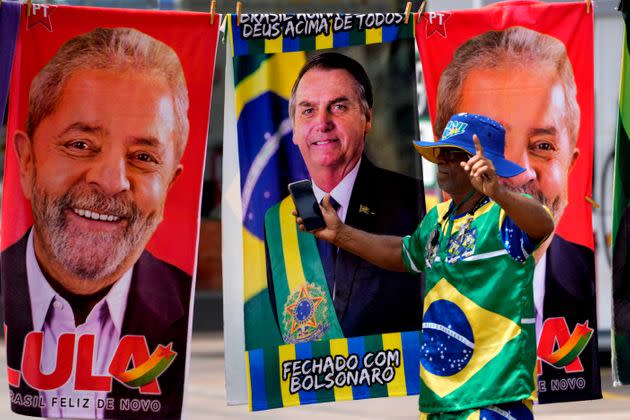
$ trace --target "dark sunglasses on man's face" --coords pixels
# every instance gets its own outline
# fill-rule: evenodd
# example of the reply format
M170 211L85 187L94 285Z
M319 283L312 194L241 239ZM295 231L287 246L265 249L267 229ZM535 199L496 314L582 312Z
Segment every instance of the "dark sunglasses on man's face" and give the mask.
M436 148L436 158L443 161L467 161L471 156L470 154L463 150L455 148L442 148Z

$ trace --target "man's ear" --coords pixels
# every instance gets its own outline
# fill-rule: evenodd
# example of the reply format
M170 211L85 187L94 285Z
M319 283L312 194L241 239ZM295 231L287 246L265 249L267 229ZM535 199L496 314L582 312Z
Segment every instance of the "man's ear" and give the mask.
M169 184L168 188L169 192L175 182L179 177L183 171L184 168L182 164L180 164L182 163L178 164L175 170L171 180Z
M22 131L16 131L14 138L15 151L19 166L20 181L24 195L28 200L31 200L35 174L34 167L34 158L32 145L32 141L26 133Z
M366 113L366 119L365 134L367 134L371 131L372 125L372 109L369 109Z
M579 148L575 147L570 158L569 167L569 173L572 170L579 156L580 152Z

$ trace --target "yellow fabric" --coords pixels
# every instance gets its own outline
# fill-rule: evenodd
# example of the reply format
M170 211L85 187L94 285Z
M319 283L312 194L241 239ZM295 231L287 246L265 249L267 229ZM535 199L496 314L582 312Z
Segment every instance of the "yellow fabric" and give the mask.
M484 309L462 294L443 277L425 297L424 304L425 312L433 302L444 299L454 303L466 314L473 330L475 347L482 350L474 351L470 360L464 369L453 375L445 377L432 374L425 369L421 369L421 377L425 384L436 394L442 398L462 386L500 352L505 344L520 334L520 326L508 319L496 313Z

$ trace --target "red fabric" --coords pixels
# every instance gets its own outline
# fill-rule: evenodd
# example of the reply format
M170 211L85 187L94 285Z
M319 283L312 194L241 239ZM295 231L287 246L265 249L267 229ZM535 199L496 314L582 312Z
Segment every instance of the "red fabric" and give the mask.
M546 3L529 1L499 2L481 9L446 12L442 12L442 25L438 14L434 14L431 22L429 13L425 13L416 25L416 38L421 58L431 121L435 121L437 88L440 76L452 58L454 51L467 40L490 30L501 30L514 26L522 26L555 37L564 43L573 68L577 90L577 99L581 113L579 134L577 144L580 154L570 174L569 183L569 202L555 232L567 240L594 249L594 243L591 206L585 201L585 196L592 196L594 122L593 12L587 15L585 3Z
M203 174L212 83L219 23L220 19L215 19L214 24L210 25L208 13L176 12L60 6L49 6L45 20L42 15L26 19L26 6L23 4L22 17L12 74L3 195L1 245L4 250L19 239L32 224L31 206L22 193L12 137L16 129L23 130L27 113L29 88L33 77L52 57L64 42L73 37L99 27L129 27L137 29L163 42L173 48L181 60L188 87L190 105L189 109L190 133L186 149L181 162L185 170L169 192L163 219L148 245L148 249L159 258L177 266L189 274L193 273L197 244L201 185ZM42 8L35 13L44 13Z

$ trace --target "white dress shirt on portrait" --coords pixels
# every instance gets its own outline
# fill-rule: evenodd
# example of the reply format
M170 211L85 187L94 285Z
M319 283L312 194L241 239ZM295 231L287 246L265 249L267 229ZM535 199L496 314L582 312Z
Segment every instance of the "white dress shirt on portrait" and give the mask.
M536 319L536 341L538 344L544 320L543 316L545 289L546 265L546 260L547 256L545 252L536 264L534 272L533 284L534 290L533 289Z
M331 196L338 202L340 206L337 213L342 222L345 222L349 204L351 198L353 187L357 177L361 161L361 158L359 160L352 170L336 185L330 193ZM316 185L315 181L312 183L314 194L318 202L321 202L324 197L327 193Z
M74 359L76 364L78 338L85 334L94 334L94 357L92 368L92 376L102 375L109 376L108 367L119 343L131 280L133 267L124 274L112 287L108 293L94 306L83 324L76 326L73 312L68 302L51 287L42 272L35 255L33 240L33 230L30 231L26 253L26 265L34 331L44 332L41 366L42 372L47 373L54 371L56 365L57 345L59 336L64 333L75 333L75 352ZM105 418L105 407L98 408L97 399L104 401L107 397L107 392L81 391L74 391L74 369L71 378L66 384L56 390L40 391L40 395L44 398L45 407L42 412L43 417L84 418ZM89 408L82 408L86 400Z

